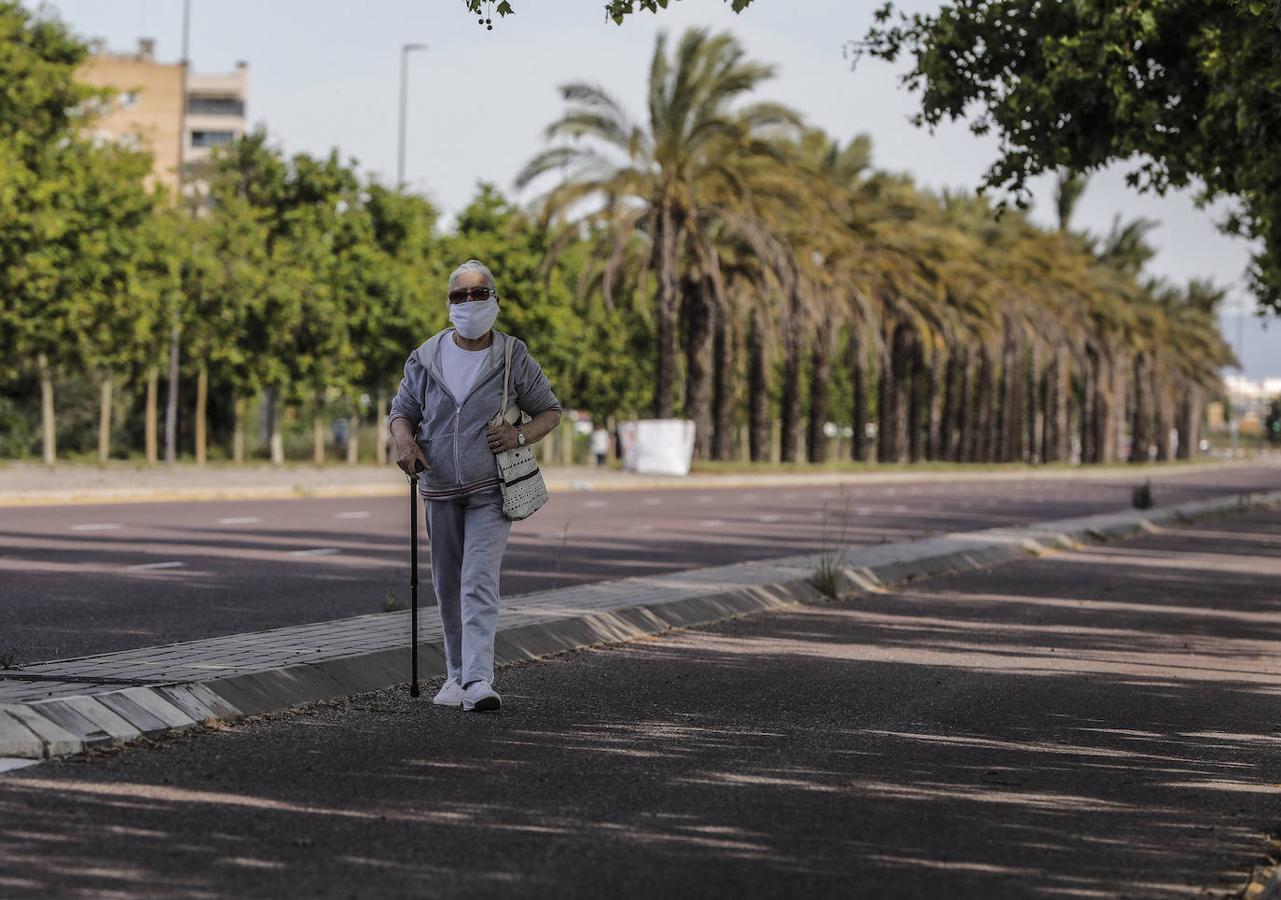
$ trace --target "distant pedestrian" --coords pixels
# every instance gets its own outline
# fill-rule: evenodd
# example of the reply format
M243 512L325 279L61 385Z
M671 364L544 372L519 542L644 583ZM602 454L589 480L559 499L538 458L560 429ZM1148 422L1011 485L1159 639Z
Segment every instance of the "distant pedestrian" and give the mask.
M493 688L494 644L499 605L500 571L511 523L504 515L495 454L539 441L560 422L561 408L548 380L522 341L492 329L499 312L499 299L490 269L471 259L451 273L448 286L449 328L435 334L410 354L388 420L396 452L396 463L408 474L425 473L419 480L432 554L432 579L443 629L447 680L432 702L477 711L499 710L502 700ZM488 426L501 405L507 342L514 342L510 384L518 407L534 418L522 425Z
M595 457L597 466L600 467L605 465L609 451L611 439L608 431L599 425L597 426L591 435L591 450Z

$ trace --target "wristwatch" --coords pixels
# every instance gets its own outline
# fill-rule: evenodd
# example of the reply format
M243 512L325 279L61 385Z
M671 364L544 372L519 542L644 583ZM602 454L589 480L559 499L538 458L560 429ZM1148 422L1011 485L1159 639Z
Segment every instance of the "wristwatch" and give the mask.
M523 447L527 441L522 429L517 428L517 443L518 447Z

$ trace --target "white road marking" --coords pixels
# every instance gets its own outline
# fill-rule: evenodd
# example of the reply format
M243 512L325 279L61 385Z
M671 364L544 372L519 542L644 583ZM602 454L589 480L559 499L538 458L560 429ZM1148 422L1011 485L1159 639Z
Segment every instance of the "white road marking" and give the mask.
M99 531L116 530L124 527L118 523L84 523L82 524L76 524L71 526L71 530L76 531Z
M757 517L757 521L764 523L770 523L780 521L782 517L778 515L763 515Z
M226 517L218 519L218 524L228 525L241 524L248 524L257 523L261 521L260 517L252 516L242 516L240 517Z
M306 557L330 555L337 554L340 552L338 548L316 548L312 549L289 551L289 555Z
M584 508L600 508L605 507L609 504L607 500L590 500L584 502Z
M662 502L662 498L654 498L646 498L643 500L643 504L649 506L654 506L661 505Z
M178 561L168 561L166 562L160 562L144 564L137 564L126 567L126 570L135 571L176 568L183 567L185 563Z
M723 520L710 519L701 521L697 524L701 527L710 528L722 526L724 524Z
M335 517L341 519L362 519L369 518L371 514L367 511L349 511L337 513Z

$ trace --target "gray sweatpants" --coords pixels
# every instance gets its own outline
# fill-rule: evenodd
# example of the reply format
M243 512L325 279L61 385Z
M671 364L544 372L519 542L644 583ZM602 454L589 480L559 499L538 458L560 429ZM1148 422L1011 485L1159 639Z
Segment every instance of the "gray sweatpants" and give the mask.
M427 527L431 548L432 579L443 629L447 674L464 685L476 680L493 681L494 642L499 610L500 569L512 523L502 515L502 493L496 489L451 500L425 501Z

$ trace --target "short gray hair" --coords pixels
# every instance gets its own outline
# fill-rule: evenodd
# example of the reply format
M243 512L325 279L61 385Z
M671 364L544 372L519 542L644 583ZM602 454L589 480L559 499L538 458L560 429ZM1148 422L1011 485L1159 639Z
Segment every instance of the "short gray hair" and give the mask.
M487 286L492 293L496 293L495 280L490 270L478 260L470 259L459 266L452 272L449 278L448 290L452 292L456 287L460 274L471 272L478 272L484 275Z

